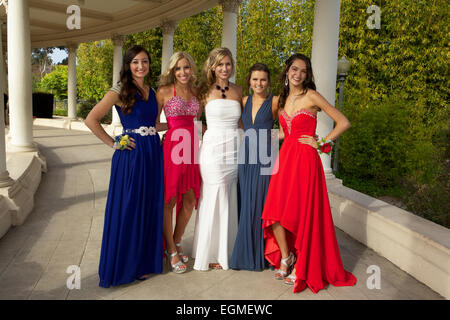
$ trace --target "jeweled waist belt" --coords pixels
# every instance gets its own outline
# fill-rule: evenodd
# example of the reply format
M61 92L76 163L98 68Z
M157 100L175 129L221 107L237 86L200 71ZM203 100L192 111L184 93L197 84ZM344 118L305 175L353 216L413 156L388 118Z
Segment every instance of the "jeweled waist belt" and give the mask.
M157 133L156 128L152 126L146 127L147 126L142 126L136 129L127 129L123 130L123 133L136 133L142 135L140 136L156 135Z

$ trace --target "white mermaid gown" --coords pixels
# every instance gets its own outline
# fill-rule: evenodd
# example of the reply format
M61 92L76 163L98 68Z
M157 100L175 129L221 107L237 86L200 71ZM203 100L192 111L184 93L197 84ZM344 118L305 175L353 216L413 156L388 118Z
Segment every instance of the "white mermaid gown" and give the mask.
M208 270L210 263L220 263L224 270L229 268L228 262L231 257L238 228L237 180L238 176L238 153L241 136L238 124L241 114L241 104L235 100L217 99L206 103L205 110L207 127L199 153L199 163L202 180L201 192L195 225L192 255L195 259L194 270Z

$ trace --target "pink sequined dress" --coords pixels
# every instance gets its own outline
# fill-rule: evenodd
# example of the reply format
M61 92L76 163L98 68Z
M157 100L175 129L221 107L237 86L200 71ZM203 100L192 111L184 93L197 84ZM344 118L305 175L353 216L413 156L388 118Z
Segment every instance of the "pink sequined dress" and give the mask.
M191 99L187 101L181 97L176 95L175 85L174 87L174 96L167 101L163 108L165 113L169 129L166 133L163 145L164 163L164 179L165 203L169 203L172 197L176 197L177 215L180 211L182 206L182 195L192 188L196 199L196 208L200 196L201 180L198 157L199 151L199 140L197 131L194 125L194 120L197 115L199 108L199 102L193 94Z

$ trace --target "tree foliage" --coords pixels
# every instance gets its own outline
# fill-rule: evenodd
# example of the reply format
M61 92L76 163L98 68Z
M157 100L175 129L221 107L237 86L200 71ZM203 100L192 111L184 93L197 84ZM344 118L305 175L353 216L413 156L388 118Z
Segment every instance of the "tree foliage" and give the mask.
M241 4L238 19L237 38L237 82L241 85L245 86L245 81L249 69L254 63L259 62L265 63L271 71L272 77L272 92L278 93L278 75L281 71L286 60L295 52L299 52L310 55L311 51L311 43L313 22L314 6L314 1L294 0L279 1L275 0L246 0Z
M361 0L342 0L341 5L339 57L344 55L353 63L345 85L344 112L353 124L352 128L342 136L340 144L340 166L344 172L363 179L370 179L382 187L401 185L405 191L403 198L413 212L427 216L429 212L434 210L439 223L449 226L448 200L449 196L448 184L440 183L448 178L450 110L448 104L450 89L448 73L448 60L449 8L445 0L421 1L375 1L381 8L381 29L368 29L366 22L369 16L366 10L369 2ZM432 196L432 192L438 192L439 196L432 198L440 203L425 208L424 195Z
M174 36L174 52L181 51L187 52L193 57L200 74L203 66L203 65L210 51L215 48L221 46L222 24L222 11L220 7L213 7L194 16L183 19L178 24Z
M35 48L32 50L31 57L31 64L34 65L38 65L39 67L40 74L40 78L42 78L45 72L49 72L47 70L53 66L53 62L51 56L50 56L56 48L61 49L59 50L64 50L64 47L48 47L46 48Z
M344 55L353 63L346 84L346 99L356 102L350 107L355 116L375 103L387 103L394 97L406 104L404 112L409 122L405 134L417 141L427 140L434 146L435 152L442 155L447 146L442 144L442 135L448 127L449 111L447 101L450 91L450 80L448 76L448 41L446 40L449 30L448 6L444 0L434 0L432 4L426 1L405 2L398 0L381 3L381 29L368 29L365 22L370 14L366 13L367 1L357 0L342 0L339 56ZM428 182L433 177L422 170L410 174L420 175L419 181ZM416 158L411 158L404 161L421 162ZM342 167L353 166L352 162L344 163ZM344 143L342 153L346 152ZM433 163L432 159L425 160Z
M80 44L77 50L77 93L79 98L87 100L100 100L111 87L112 85L113 57L113 45L111 39L103 40Z
M38 89L45 92L49 92L54 94L56 99L59 100L67 98L68 69L66 65L58 65L52 72L45 75L40 82Z

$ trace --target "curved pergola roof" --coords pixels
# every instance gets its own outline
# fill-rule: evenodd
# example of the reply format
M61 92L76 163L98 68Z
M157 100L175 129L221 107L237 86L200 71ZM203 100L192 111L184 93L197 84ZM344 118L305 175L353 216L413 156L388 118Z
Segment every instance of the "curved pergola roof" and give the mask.
M164 20L176 21L199 13L218 4L219 0L95 0L29 0L30 16L31 47L36 48L54 46L64 46L70 43L79 43L110 38L115 34L125 35L147 30L161 25ZM70 15L66 12L68 7L74 4L78 5L81 10L81 29L68 30L66 22ZM0 19L6 22L7 18L5 7L0 6ZM7 37L6 23L1 34L6 44Z

